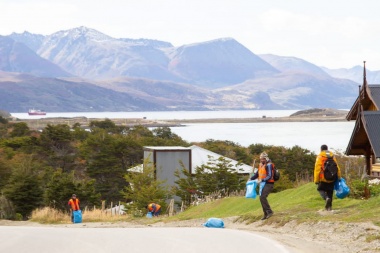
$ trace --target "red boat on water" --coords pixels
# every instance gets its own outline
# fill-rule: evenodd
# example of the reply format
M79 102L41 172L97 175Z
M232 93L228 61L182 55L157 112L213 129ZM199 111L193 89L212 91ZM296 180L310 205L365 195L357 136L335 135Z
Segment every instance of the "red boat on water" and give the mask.
M29 115L46 115L46 112L40 110L30 109L28 112Z

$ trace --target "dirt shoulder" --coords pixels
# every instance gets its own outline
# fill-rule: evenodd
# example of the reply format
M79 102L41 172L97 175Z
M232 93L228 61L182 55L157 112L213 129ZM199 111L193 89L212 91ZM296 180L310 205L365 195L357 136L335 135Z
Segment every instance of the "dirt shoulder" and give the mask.
M307 253L332 252L338 253L355 252L380 252L380 228L370 223L321 222L313 223L305 223L299 224L295 221L290 221L284 225L270 224L270 220L266 221L259 221L248 224L240 222L236 222L236 217L223 218L226 229L234 229L257 233L275 240L281 243L292 252ZM56 227L79 228L118 228L165 227L203 227L202 225L208 219L197 219L181 221L165 222L165 219L159 219L155 222L143 219L145 220L129 222L101 222L74 224L43 224L27 221L12 221L0 220L0 226L43 226ZM335 213L329 214L321 211L315 215L336 215Z

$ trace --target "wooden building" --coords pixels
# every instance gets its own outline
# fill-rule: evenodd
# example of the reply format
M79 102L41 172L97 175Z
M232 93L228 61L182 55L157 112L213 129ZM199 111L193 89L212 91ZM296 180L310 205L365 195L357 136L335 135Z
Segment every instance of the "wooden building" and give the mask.
M366 78L366 70L365 63L364 61L363 81L363 85L359 86L359 95L346 117L347 120L354 120L356 121L354 129L346 151L346 155L363 155L366 159L366 171L368 176L375 177L380 177L380 85L368 85Z

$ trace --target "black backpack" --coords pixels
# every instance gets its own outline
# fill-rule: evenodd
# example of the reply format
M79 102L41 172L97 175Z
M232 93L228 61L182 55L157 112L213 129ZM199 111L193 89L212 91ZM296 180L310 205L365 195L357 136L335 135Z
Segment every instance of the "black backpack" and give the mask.
M274 181L278 181L280 178L280 171L275 167L274 163L270 163L272 164L272 176L274 180Z
M331 156L327 154L327 158L324 164L323 168L324 178L329 181L334 181L337 179L338 167L336 162L334 161L333 156Z

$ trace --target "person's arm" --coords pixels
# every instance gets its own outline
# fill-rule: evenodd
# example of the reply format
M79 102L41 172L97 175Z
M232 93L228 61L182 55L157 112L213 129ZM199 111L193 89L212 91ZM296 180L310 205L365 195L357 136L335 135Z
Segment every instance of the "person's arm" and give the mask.
M250 179L250 180L254 180L258 178L258 171L255 173L254 174Z
M318 154L316 161L314 171L314 183L316 183L316 184L320 182L320 174L322 166L321 158Z
M156 205L154 204L152 204L152 212L155 213L156 211Z
M341 178L341 170L339 166L335 156L333 158L337 165L338 169L338 174L337 172L338 180L342 179Z

